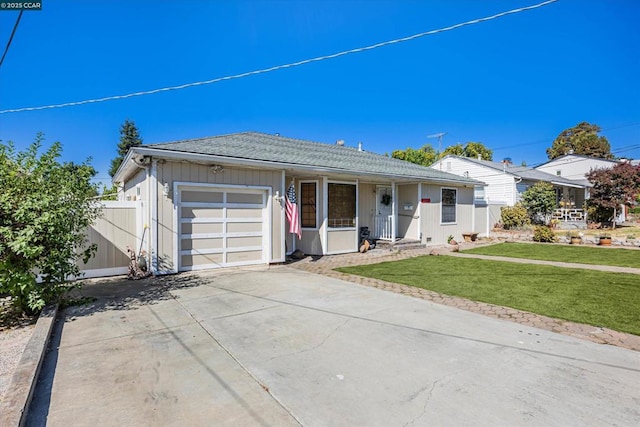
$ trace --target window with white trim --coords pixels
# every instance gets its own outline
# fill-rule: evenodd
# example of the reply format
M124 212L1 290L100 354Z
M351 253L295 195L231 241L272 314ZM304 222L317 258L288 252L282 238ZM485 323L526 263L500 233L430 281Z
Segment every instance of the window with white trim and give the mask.
M456 221L457 194L457 190L450 188L441 188L441 223L455 223Z
M300 183L300 210L301 228L317 228L317 182L314 181L310 182L303 182Z
M331 228L340 228L355 227L356 209L356 184L332 183L328 183L328 226Z

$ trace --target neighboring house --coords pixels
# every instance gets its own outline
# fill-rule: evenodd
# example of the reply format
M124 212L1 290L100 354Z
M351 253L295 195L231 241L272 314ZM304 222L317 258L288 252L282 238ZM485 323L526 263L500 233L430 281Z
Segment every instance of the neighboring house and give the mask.
M589 199L589 189L591 186L585 175L594 169L606 169L611 168L620 162L619 161L572 154L568 154L549 161L536 167L537 170L570 180L584 186L585 190L584 200ZM617 222L625 222L625 209L621 209L618 217Z
M544 163L536 167L537 170L577 182L587 187L591 186L589 182L586 178L586 174L593 169L597 169L610 168L616 165L619 161L591 157L573 154L567 154Z
M132 147L113 179L121 188L121 200L140 202L142 221L150 226L141 245L150 254L155 272L164 273L220 267L284 262L286 254L297 248L307 254L325 255L358 252L361 227L368 227L376 238L394 240L401 238L414 239L427 244L445 244L449 235L459 236L466 231L485 231L486 212L474 207L474 187L484 185L478 181L338 144L324 144L260 133L249 132L236 134ZM295 189L302 228L301 240L290 233L285 214L284 197L291 182ZM475 224L478 217L481 223L477 230Z
M431 168L482 181L486 183L486 187L477 187L475 194L476 203L485 202L489 204L490 218L493 223L500 221L500 208L504 206L512 206L521 200L522 193L537 182L547 182L552 184L556 191L558 211L553 215L559 220L569 222L583 222L585 219L582 205L585 199L585 184L573 181L560 176L553 175L525 166L515 166L509 161L497 162L473 158L448 155L433 164Z

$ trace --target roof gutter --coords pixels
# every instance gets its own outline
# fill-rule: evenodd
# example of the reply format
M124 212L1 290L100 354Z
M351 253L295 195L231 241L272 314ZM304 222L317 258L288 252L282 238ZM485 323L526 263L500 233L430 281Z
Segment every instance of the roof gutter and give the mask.
M130 150L113 179L120 178L120 173L125 174L127 167L124 161L129 161L134 158L135 153L145 156L152 156L155 158L160 158L210 163L217 161L231 165L264 167L272 169L286 169L308 171L319 173L341 173L372 176L389 176L384 174L362 171L354 171L343 169L305 165L259 160L221 156L209 154L189 153L170 150L161 150L143 147L135 147ZM450 184L454 182L464 185L483 186L487 186L483 182L472 180L451 180L411 175L394 175L400 178L424 180L436 183Z
M551 181L552 184L561 186L577 188L584 188L586 187L582 185L565 183L566 182Z

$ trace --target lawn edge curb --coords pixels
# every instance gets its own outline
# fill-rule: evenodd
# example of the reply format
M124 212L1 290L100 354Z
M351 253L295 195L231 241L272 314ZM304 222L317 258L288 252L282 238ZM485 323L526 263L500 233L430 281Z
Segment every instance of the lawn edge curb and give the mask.
M3 400L0 404L0 425L11 427L24 425L29 406L31 401L49 339L58 310L58 304L43 308L31 336L9 383Z

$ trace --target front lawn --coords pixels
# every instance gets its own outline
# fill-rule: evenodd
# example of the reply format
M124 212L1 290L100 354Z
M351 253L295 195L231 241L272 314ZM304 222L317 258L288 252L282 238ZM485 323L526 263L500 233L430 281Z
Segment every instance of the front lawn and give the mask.
M339 268L339 271L427 289L440 293L522 310L571 321L605 327L624 332L640 335L640 276L636 275L515 263L448 256L426 256L378 264Z
M479 247L463 251L464 253L532 259L586 264L616 266L640 268L640 251L631 249L572 245L564 245L521 243L501 243L494 245Z

